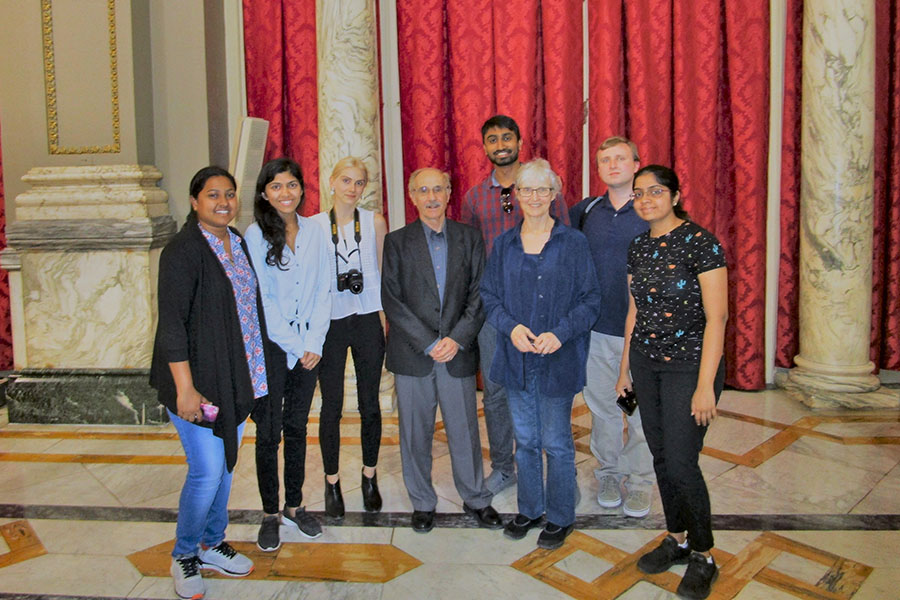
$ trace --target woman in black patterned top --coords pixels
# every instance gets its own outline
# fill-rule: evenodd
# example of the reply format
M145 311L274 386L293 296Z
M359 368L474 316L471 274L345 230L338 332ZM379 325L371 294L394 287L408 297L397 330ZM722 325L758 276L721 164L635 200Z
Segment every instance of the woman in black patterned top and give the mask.
M709 495L698 461L707 427L716 415L716 405L723 386L724 374L723 346L727 309L727 272L723 248L713 234L690 221L682 206L679 182L674 170L658 165L649 165L637 171L634 181L634 207L640 217L649 222L650 230L631 241L628 258L629 309L626 321L625 344L616 391L621 395L633 387L640 407L645 435L652 454L669 534L658 548L641 557L636 566L646 573L662 573L675 564L689 564L677 591L682 598L707 598L718 571L709 550L713 547Z

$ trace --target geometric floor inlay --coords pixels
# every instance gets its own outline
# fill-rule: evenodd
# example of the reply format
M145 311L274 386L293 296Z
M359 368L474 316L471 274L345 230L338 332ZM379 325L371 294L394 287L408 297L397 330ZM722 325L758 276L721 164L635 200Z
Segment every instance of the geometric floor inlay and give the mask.
M712 551L721 572L709 598L723 600L733 598L752 580L801 598L837 600L851 599L872 571L870 567L769 532L763 532L736 555L716 549ZM555 551L537 549L513 563L512 567L537 579L575 598L615 598L641 581L645 581L674 594L681 576L671 571L649 576L636 569L638 557L658 546L666 534L661 534L631 554L578 531L574 531L563 546ZM815 583L810 583L785 574L769 566L783 552L824 565L828 571ZM577 551L585 552L614 565L591 581L582 580L560 569L557 564Z
M254 562L254 571L247 578L252 579L307 581L332 581L370 583L384 583L421 565L420 561L392 545L385 544L339 543L284 543L277 552L261 552L254 542L230 542L236 550L248 556ZM131 554L127 557L143 576L170 577L171 553L174 544L173 540ZM204 570L202 576L222 576L213 571Z
M19 520L0 526L0 532L10 551L0 556L0 568L46 554L46 550L27 520Z

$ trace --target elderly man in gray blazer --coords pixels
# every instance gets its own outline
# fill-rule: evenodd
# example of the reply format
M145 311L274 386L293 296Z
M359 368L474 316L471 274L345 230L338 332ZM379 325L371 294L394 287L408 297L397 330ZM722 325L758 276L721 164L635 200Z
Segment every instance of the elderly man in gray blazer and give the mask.
M451 191L449 175L437 169L423 168L410 175L409 192L420 218L385 237L382 276L382 302L388 322L386 368L394 373L398 399L400 448L404 481L413 507L412 528L424 534L433 528L437 496L431 482L432 453L436 408L440 407L449 447L454 482L462 499L465 512L475 517L480 526L491 529L502 529L502 522L491 505L492 495L484 485L482 457L476 406L477 335L484 321L479 286L485 261L483 240L477 230L447 219L445 214Z

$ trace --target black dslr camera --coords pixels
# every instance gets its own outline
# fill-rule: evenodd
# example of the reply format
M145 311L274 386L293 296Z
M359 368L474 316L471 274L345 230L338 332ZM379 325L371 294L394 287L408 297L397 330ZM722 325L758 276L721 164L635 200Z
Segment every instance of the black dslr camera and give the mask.
M363 273L356 269L352 269L348 271L337 275L337 290L340 291L348 290L353 294L359 294L364 290Z

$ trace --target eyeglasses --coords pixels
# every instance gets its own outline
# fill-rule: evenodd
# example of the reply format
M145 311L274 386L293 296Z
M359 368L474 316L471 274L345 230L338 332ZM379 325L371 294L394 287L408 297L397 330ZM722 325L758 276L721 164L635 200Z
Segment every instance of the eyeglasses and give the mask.
M510 199L513 187L509 186L510 187L503 187L500 192L501 200L501 207L504 213L509 214L513 211L514 207Z
M439 195L445 192L450 192L450 187L448 186L438 185L433 187L423 186L415 188L415 192L420 195L426 195L430 190L435 195Z
M517 189L517 194L523 198L532 196L536 193L539 198L545 199L550 197L553 191L553 189L549 187L540 187L536 188L524 187Z
M656 186L649 188L646 192L646 194L653 199L657 199L661 197L664 193L670 193L669 189L663 186ZM640 200L645 194L644 190L635 190L631 195L631 200Z

